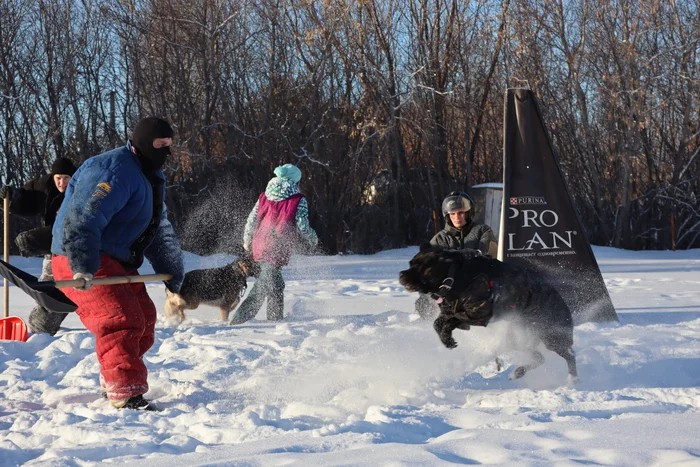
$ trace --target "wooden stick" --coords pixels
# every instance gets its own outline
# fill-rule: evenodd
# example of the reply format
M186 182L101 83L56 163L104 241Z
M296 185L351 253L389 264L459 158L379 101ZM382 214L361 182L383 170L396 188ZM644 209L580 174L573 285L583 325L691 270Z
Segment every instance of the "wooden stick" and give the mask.
M131 283L137 283L163 281L172 279L172 274L150 274L150 275L116 276L92 279L93 286L122 284ZM49 287L62 288L79 287L85 284L85 279L76 279L74 280L50 281L34 282L36 283L29 282L26 284L30 287L34 288Z
M9 225L10 221L9 216L9 209L10 201L9 196L6 196L3 201L4 217L3 215L4 239L4 261L9 263L9 238L10 232ZM4 301L4 317L9 317L9 284L7 279L3 279Z
M671 227L671 241L672 251L676 251L676 236L675 221L675 217L673 213L671 213L671 217L670 221Z

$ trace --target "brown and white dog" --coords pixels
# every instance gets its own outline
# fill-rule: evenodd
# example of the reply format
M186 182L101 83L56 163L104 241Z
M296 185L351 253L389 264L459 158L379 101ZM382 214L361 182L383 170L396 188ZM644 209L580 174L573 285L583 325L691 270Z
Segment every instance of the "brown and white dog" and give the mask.
M186 273L182 286L179 293L173 293L166 289L166 298L164 310L166 319L172 323L178 324L185 320L184 310L192 310L198 308L201 304L215 306L220 309L220 316L223 321L227 321L231 311L237 307L247 287L247 277L259 275L259 265L248 256L240 256L237 260L223 267L195 270Z

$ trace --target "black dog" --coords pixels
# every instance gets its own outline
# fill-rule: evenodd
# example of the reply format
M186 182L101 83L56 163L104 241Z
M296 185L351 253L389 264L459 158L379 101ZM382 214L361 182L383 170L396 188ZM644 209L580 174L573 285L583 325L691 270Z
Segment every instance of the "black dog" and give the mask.
M441 312L434 322L434 327L444 345L449 348L456 348L456 342L452 337L452 331L458 328L467 330L472 325L486 326L491 320L507 320L524 329L532 339L526 346L532 357L532 364L518 366L511 375L511 379L517 379L544 362L544 357L536 348L540 342L566 360L570 377L577 378L575 355L573 349L573 322L571 312L557 291L542 278L537 272L483 256L469 257L459 252L428 248L422 250L411 260L409 269L400 272L399 281L409 291L414 291L430 295L439 302Z
M242 256L235 261L223 267L195 270L186 273L183 283L179 293L173 293L166 289L165 315L167 319L178 324L185 319L184 309L196 309L200 304L204 304L219 307L221 319L226 322L231 311L236 308L247 287L247 277L259 275L259 265L247 256Z

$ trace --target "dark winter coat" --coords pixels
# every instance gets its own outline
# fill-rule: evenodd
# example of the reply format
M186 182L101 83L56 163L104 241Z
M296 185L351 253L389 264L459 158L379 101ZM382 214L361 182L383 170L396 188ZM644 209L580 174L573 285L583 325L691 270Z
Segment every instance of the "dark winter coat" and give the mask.
M90 158L74 174L65 193L65 200L58 213L53 231L52 254L68 257L73 272L86 272L94 274L100 266L100 256L105 254L119 261L129 270L141 267L144 255L150 261L156 273L170 273L175 277L166 284L174 292L179 291L184 275L182 252L172 225L168 220L164 203L165 181L161 171L149 176L143 172L141 163L128 145Z
M33 229L20 233L15 240L22 256L42 256L50 253L51 241L51 231L58 211L64 198L64 194L57 189L53 179L53 174L48 174L29 181L21 188L14 191L11 201L11 212L23 216L40 216L42 227Z
M58 211L64 198L64 194L57 189L53 179L53 174L48 174L27 182L23 187L14 191L11 201L11 213L23 216L33 216L40 215L42 226L53 226Z
M429 242L433 247L437 247L446 250L463 250L467 249L476 250L480 250L482 254L496 257L497 253L497 240L494 233L489 226L480 224L471 224L462 229L458 229L447 223L444 229L436 234Z

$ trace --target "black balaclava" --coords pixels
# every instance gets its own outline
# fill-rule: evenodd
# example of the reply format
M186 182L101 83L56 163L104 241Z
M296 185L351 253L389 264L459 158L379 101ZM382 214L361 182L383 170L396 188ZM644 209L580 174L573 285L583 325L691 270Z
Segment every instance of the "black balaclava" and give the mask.
M172 138L174 133L172 128L166 120L155 117L148 117L140 119L132 133L132 145L137 149L137 154L143 165L145 172L156 172L162 168L171 152L170 147L154 148L153 141L158 138Z

